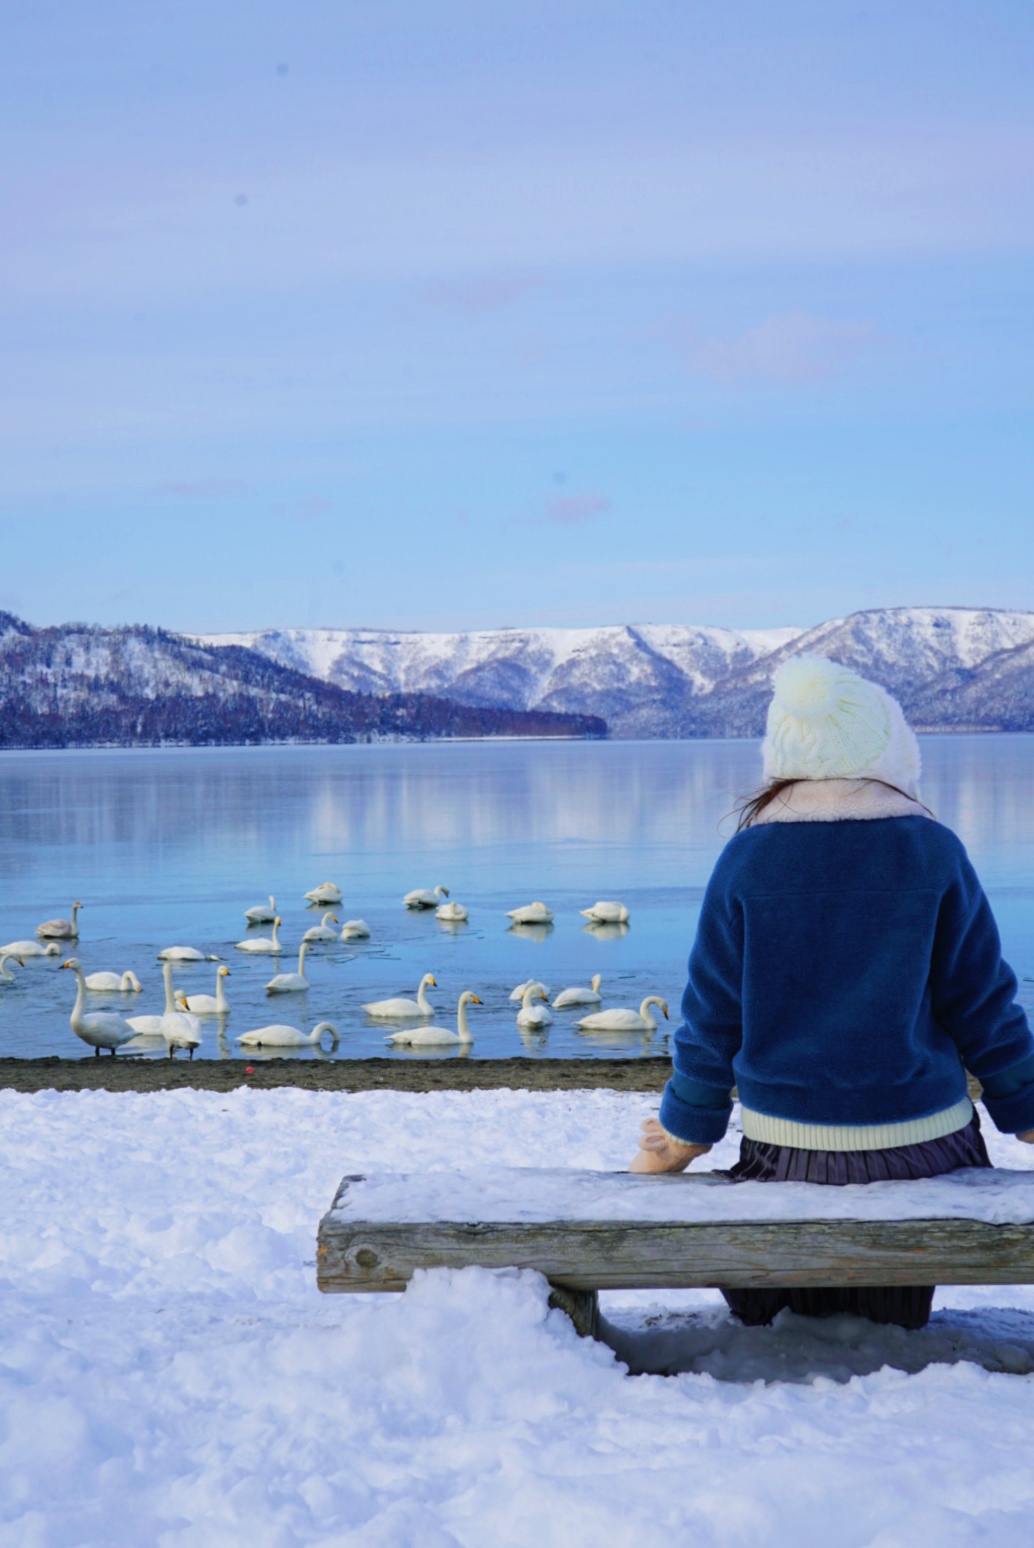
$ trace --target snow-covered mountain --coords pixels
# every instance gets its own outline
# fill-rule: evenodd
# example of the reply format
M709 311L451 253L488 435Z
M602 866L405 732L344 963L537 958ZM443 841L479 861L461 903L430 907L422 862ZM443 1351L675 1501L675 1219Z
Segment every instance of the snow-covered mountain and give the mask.
M451 634L297 629L204 636L207 645L242 645L283 665L346 688L374 694L422 691L474 705L595 714L607 721L612 737L760 735L773 673L785 656L808 650L836 659L883 683L902 700L907 712L924 728L1034 729L1034 613L987 609L899 608L865 611L806 630L791 628L756 631L672 625L611 626L594 629L527 628Z

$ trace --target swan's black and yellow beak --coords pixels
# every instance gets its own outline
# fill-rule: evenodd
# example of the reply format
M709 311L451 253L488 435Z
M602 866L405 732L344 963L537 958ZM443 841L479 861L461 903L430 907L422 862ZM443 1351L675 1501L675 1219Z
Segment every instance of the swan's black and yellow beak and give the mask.
M471 1003L479 1005L483 1003L478 996L474 995L472 998Z

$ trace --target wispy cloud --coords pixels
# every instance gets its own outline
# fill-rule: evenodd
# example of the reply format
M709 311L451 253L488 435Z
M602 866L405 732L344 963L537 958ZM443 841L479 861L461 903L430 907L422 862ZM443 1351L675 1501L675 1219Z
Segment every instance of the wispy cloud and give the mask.
M578 525L601 517L611 510L611 499L600 492L585 491L551 497L547 504L545 520L548 525L565 526Z
M683 319L663 331L689 370L724 386L757 383L781 387L804 386L842 374L864 348L872 342L874 331L870 324L824 318L797 311L772 316L741 335L731 337L705 336Z

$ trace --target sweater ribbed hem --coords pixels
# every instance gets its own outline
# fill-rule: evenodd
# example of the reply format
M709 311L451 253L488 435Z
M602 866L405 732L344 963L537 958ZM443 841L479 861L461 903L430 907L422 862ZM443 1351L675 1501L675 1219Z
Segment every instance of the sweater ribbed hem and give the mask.
M741 1108L742 1131L745 1137L760 1142L807 1150L828 1151L882 1150L938 1139L965 1127L972 1119L974 1109L970 1097L966 1096L949 1108L923 1118L877 1125L827 1125L803 1123L756 1112L745 1107Z

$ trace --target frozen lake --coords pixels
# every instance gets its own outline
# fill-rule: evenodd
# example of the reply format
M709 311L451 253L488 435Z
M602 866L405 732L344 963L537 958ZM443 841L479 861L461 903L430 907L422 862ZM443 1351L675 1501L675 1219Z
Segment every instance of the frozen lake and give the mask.
M757 743L568 743L559 742L2 754L0 758L0 942L29 937L40 919L68 915L73 899L84 902L78 952L87 970L133 968L145 985L142 995L90 998L129 1014L161 1010L159 949L181 943L221 957L230 968L231 1015L224 1031L208 1021L199 1057L233 1056L237 1034L272 1021L336 1023L341 1036L338 1058L383 1053L385 1029L366 1018L361 1002L413 991L423 972L436 974L439 1023L453 1024L459 991L471 987L485 1003L472 1009L473 1056L586 1056L663 1051L665 1034L597 1042L573 1029L576 1012L557 1012L547 1036L522 1039L508 995L515 983L534 974L556 990L602 973L606 1005L636 1005L649 992L666 997L675 1020L699 902L737 797L754 789L760 768ZM939 816L961 834L992 898L1010 960L1022 978L1034 976L1034 736L924 737L924 796ZM13 985L0 985L0 1055L93 1057L68 1028L75 981L52 960L27 961ZM372 928L369 943L317 947L309 956L307 994L267 998L263 987L275 969L294 968L302 932L320 918L302 894L325 879L342 886L339 920L362 916ZM273 892L283 918L281 958L248 957L233 948L246 933L243 910ZM404 891L438 883L470 910L468 925L450 928L399 906ZM578 911L600 898L620 898L632 912L626 932L592 932ZM524 933L509 930L508 909L537 898L557 913L553 929ZM213 991L214 963L179 967L175 981L189 992ZM1020 992L1034 1006L1034 981Z

